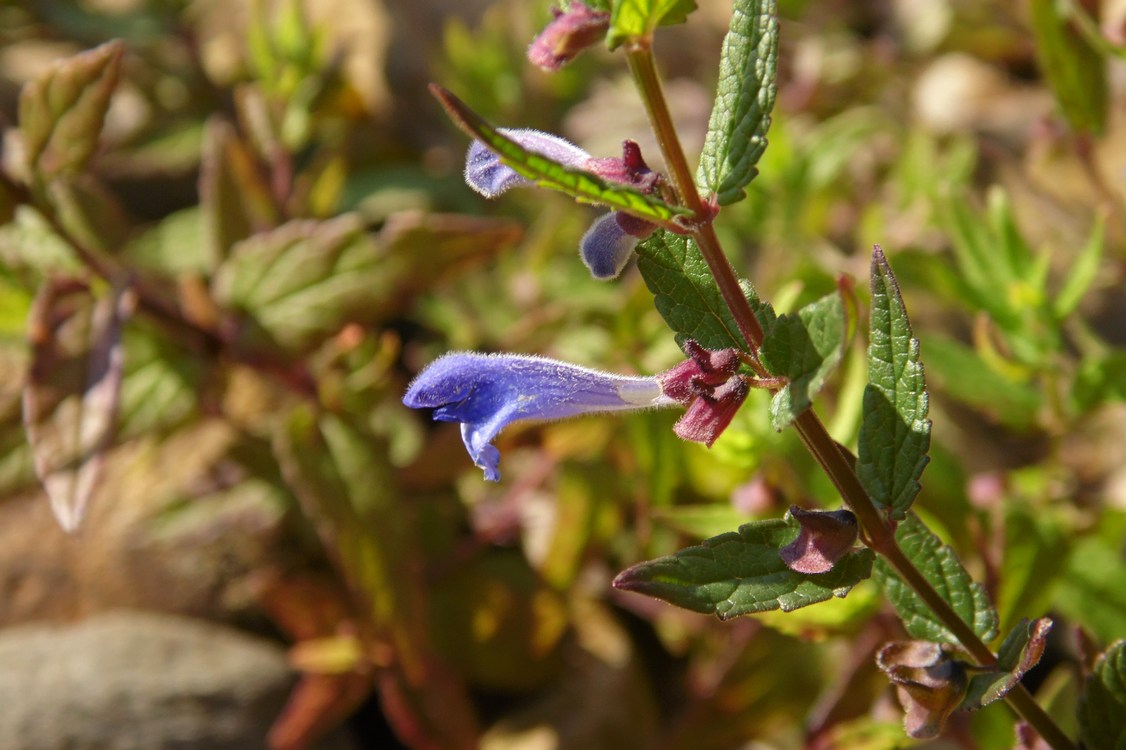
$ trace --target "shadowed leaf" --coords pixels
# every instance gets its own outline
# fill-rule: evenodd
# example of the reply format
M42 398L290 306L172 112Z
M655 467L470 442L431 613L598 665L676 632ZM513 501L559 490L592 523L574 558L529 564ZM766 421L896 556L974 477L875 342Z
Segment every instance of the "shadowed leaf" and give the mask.
M1066 119L1074 130L1095 135L1101 134L1105 128L1107 115L1107 95L1106 62L1065 16L1067 5L1050 0L1030 0L1029 15L1042 71Z
M1079 707L1080 734L1087 747L1093 750L1123 750L1126 746L1126 641L1118 640L1100 658L1093 672L1087 679Z

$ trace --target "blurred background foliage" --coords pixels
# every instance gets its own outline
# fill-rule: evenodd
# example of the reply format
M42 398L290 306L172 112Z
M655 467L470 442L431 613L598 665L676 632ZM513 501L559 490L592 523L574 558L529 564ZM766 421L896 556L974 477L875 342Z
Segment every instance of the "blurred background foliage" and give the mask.
M654 166L660 161L622 59L599 49L550 77L524 62L526 44L550 16L548 3L507 0L23 1L0 5L0 116L11 131L5 140L0 269L0 626L75 620L122 607L202 617L286 642L301 679L270 735L274 748L297 748L346 719L362 746L554 748L906 747L897 707L872 655L898 628L872 588L807 610L720 623L610 588L616 571L755 518L780 516L790 504L835 506L839 501L793 435L770 429L766 393L757 391L713 450L676 440L668 412L510 428L501 438L503 482L486 484L465 455L456 428L404 410L398 400L414 372L449 349L540 353L613 371L656 373L681 356L634 268L613 284L593 283L575 253L593 211L533 190L485 204L460 180L465 143L424 92L428 80L441 82L498 125L556 131L601 156L633 137ZM817 299L844 278L864 279L872 243L881 243L900 277L931 385L935 446L918 505L995 597L1006 633L1020 617L1057 617L1050 655L1032 677L1042 700L1068 717L1090 652L1126 634L1126 294L1125 3L938 0L783 0L779 96L768 147L746 201L725 209L716 226L735 264L780 311ZM124 365L115 436L79 534L57 529L31 466L50 438L26 439L20 393L50 411L50 391L67 388L65 368L33 368L44 354L25 342L40 290L69 279L89 305L126 279L141 290L122 330ZM57 61L113 39L124 41L119 78L95 152L58 173L23 158L32 125L20 121L19 90ZM685 26L660 30L655 50L689 151L702 144L729 3L704 0ZM864 377L864 341L856 341L818 407L837 440L855 447ZM996 709L960 716L942 746L1013 747L1012 719ZM74 429L56 409L52 430Z

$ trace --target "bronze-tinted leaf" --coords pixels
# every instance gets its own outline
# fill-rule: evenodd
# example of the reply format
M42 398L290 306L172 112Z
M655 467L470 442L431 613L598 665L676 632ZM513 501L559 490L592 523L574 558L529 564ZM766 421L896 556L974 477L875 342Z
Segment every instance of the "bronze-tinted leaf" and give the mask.
M77 529L101 473L103 458L112 437L122 379L123 351L120 329L132 303L131 295L123 287L95 301L79 281L49 281L40 291L30 316L29 335L32 351L30 373L24 392L24 423L33 454L36 472L45 488L58 523L69 533Z
M117 83L124 46L120 41L113 41L57 63L38 78L25 86L20 95L19 116L27 167L33 176L44 179L81 170L95 151L112 93Z
M204 240L207 246L206 252L213 266L218 265L229 253L233 245L257 232L273 228L279 221L278 209L252 152L228 122L214 118L207 125L204 134L199 182L199 190Z

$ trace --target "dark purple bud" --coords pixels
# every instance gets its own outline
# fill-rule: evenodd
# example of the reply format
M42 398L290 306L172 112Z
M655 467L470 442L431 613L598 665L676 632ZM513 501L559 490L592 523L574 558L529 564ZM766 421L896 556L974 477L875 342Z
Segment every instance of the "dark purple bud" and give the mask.
M818 574L830 571L836 562L853 548L858 536L858 526L856 516L847 509L832 511L807 511L795 505L790 507L789 515L800 524L800 535L791 543L780 550L779 554L789 568L799 573Z
M877 655L877 665L896 686L899 699L905 711L904 726L909 736L919 739L934 738L940 733L948 717L961 703L967 691L968 683L964 664L951 658L939 644L925 641L899 641L886 644Z
M674 432L684 440L703 443L710 448L731 422L749 393L749 385L743 376L734 376L727 380L724 384L713 389L710 394L702 393L693 400L684 414L674 426Z
M580 257L595 279L605 280L616 278L625 267L639 241L638 237L626 231L618 220L619 212L611 212L600 217L592 224L581 240L580 245Z
M584 168L608 181L632 186L644 192L650 192L655 188L660 176L648 167L641 154L640 147L636 142L628 139L623 142L623 154L621 158L611 157L590 158L584 166Z
M575 0L565 12L557 8L552 10L554 18L534 40L529 47L527 55L530 62L548 72L554 72L572 60L586 48L599 42L605 37L609 27L610 16L608 12L594 10Z
M665 394L670 398L681 403L688 403L701 394L710 394L712 389L725 383L737 373L741 361L738 351L733 348L718 350L706 350L694 340L690 339L684 342L683 348L689 358L675 367L657 376Z

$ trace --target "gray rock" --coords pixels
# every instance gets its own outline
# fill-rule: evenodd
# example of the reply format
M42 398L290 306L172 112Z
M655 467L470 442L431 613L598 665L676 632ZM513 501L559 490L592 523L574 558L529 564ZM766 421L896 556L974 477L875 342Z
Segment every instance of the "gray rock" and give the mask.
M226 627L180 617L138 612L107 613L73 625L25 625L0 631L0 748L7 750L265 750L267 731L285 702L295 678L280 646ZM321 748L347 748L353 745L344 737Z

